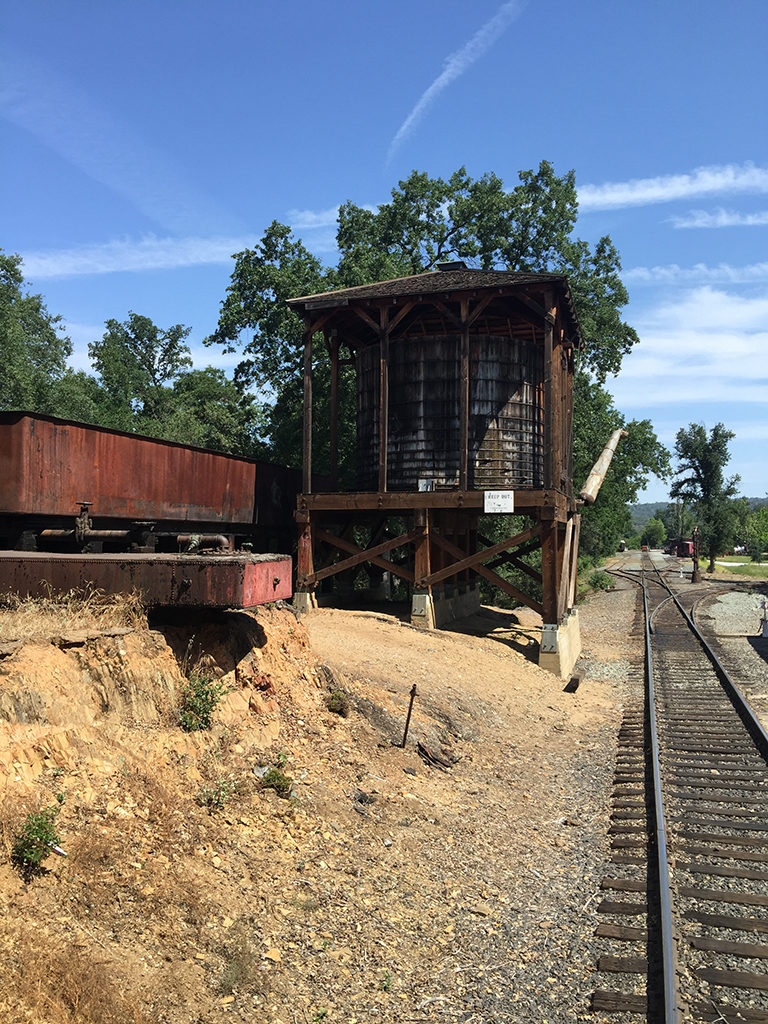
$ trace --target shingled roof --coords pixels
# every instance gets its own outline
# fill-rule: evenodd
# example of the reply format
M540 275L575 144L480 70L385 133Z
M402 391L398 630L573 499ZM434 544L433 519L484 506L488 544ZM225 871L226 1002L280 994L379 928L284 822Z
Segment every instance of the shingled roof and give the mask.
M437 269L419 274L288 299L287 305L299 315L306 317L316 311L332 312L334 316L344 318L346 309L358 305L397 303L439 297L441 302L450 302L461 295L484 293L497 290L500 298L517 294L526 302L532 300L542 306L545 300L543 290L548 286L554 289L570 323L571 342L581 348L581 332L567 277L563 274L541 273L522 273L510 271L469 269L461 261L439 265Z
M314 303L322 300L324 305L332 306L334 298L341 304L348 300L436 294L445 292L545 284L550 283L568 288L567 276L560 274L534 273L460 268L456 269L439 269L419 274L289 299L287 304L298 312L302 308L311 308Z

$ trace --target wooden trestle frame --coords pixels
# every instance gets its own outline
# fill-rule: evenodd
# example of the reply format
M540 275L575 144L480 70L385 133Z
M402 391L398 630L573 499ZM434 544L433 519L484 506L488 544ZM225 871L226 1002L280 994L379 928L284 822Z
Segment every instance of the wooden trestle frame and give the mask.
M437 588L469 589L475 576L482 576L501 591L537 611L545 623L560 624L574 606L580 522L572 486L572 400L573 354L581 340L566 278L561 276L453 269L288 301L304 320L304 358L303 487L297 503L296 519L299 527L297 592L313 592L321 581L356 569L364 563L403 579L416 593L431 594ZM544 487L514 489L515 513L532 519L531 527L492 544L477 531L484 504L484 491L469 489L470 351L473 328L479 333L532 336L543 348L542 415ZM387 485L388 392L389 344L420 327L426 335L440 330L460 334L459 435L459 486L455 489L427 491L389 491ZM378 399L378 490L347 493L336 491L312 493L312 339L318 332L323 334L331 363L330 469L333 482L338 476L338 388L341 344L354 353L359 346L377 344L379 353ZM541 587L541 601L507 581L497 570L504 564L513 566ZM523 558L536 548L541 548L541 571L532 568ZM365 527L369 538L363 547L354 539L355 528ZM404 524L396 536L384 536L395 518ZM383 557L405 549L409 556L403 561Z

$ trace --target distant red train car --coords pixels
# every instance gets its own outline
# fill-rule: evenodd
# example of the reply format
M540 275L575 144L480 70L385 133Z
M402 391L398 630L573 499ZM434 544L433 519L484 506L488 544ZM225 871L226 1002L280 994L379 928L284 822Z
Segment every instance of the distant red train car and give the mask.
M130 550L137 552L178 551L181 545L195 543L208 547L231 548L244 541L263 550L290 551L294 535L292 514L299 485L299 471L177 443L26 412L0 412L0 547L30 550L55 549L91 552Z
M677 543L676 553L678 557L685 558L692 558L694 554L694 544L692 540L682 540Z

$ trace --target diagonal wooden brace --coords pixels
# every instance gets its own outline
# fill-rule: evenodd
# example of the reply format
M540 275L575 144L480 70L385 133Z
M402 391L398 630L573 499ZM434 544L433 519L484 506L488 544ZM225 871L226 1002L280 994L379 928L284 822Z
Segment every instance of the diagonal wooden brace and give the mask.
M476 573L489 581L500 590L541 614L543 613L543 605L482 564L482 559L490 557L504 549L501 545L514 545L516 541L522 543L538 533L539 527L530 529L519 535L480 551L466 558L462 550L435 532L431 534L431 542L460 560L431 575L416 585L429 586L461 571L466 568L470 568Z
M415 576L411 570L377 556L412 542L421 532L416 530L389 540L369 549L362 549L353 543L326 531L318 529L314 532L316 540L324 542L349 553L353 556L316 572L307 578L307 586L313 586L324 578L332 576L365 562L369 562L412 583Z
M519 534L480 550L468 556L460 549L435 532L431 534L432 541L444 550L460 559L457 562L432 574L424 581L425 585L433 585L466 569L478 570L477 566L495 555L507 550L512 547L516 547L535 537L540 535L540 527L536 525Z

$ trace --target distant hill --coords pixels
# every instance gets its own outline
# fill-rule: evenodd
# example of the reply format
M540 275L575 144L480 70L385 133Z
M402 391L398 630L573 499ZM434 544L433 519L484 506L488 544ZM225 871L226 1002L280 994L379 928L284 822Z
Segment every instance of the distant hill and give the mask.
M631 518L633 527L636 532L640 533L649 519L657 517L659 512L663 511L667 506L669 502L649 502L647 503L638 503L630 507Z
M649 519L658 516L660 512L664 511L669 503L670 502L656 502L640 503L630 506L632 524L636 532L640 533ZM753 509L768 505L768 497L751 497L747 499Z

